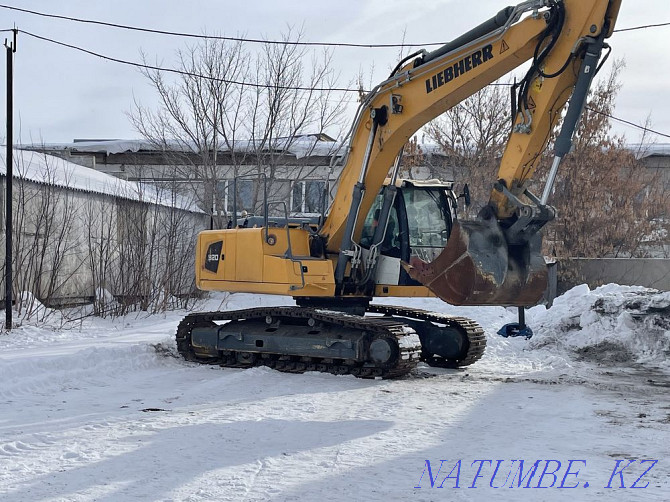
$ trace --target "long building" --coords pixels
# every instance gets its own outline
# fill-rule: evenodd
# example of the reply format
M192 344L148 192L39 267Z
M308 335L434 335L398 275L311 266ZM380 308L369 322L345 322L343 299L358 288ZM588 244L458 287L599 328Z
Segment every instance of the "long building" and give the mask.
M193 200L153 184L123 180L47 154L14 149L13 170L13 297L20 299L26 292L41 302L53 306L97 302L113 297L120 306L136 303L148 308L149 304L165 300L165 295L176 297L190 294L194 290L193 249L197 232L208 227L211 220ZM5 220L6 164L4 155L0 155L0 188L1 226L3 237L6 233ZM6 248L2 246L0 260L4 269ZM4 272L0 278L2 297L4 297Z

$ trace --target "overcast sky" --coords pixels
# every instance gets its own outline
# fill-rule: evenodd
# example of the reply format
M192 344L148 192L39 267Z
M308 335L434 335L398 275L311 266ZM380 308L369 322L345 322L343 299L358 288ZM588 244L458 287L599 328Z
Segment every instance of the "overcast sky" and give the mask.
M69 0L5 0L5 4L43 12L171 31L237 36L243 34L250 38L278 39L288 24L304 28L305 40L317 42L397 43L404 41L414 43L449 41L495 14L502 8L516 2L504 0L439 0L431 2L404 0L340 0L336 2L319 2L312 0L227 2L198 0L117 0L113 2ZM146 105L156 103L153 91L137 69L109 62L19 34L15 65L15 142L68 142L76 138L138 138L126 115L135 99ZM670 53L667 49L670 30L670 26L616 34L610 40L615 58L624 58L627 66L621 77L623 88L617 101L616 116L642 125L649 115L654 129L670 135ZM140 51L158 59L165 66L175 66L175 51L190 42L184 39L81 24L0 9L0 29L17 28L118 58L139 61ZM373 83L382 80L397 60L398 49L334 48L334 65L341 73L340 86L347 86L361 70L368 75L373 71ZM617 29L670 21L670 4L665 0L624 0ZM1 138L5 137L5 71L0 79L2 126ZM625 134L630 142L639 141L640 131L616 124L616 132ZM670 142L668 138L649 136L657 142Z

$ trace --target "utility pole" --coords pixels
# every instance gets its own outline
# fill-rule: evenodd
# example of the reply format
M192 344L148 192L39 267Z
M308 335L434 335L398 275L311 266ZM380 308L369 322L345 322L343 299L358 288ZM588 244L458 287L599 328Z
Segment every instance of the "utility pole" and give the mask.
M5 44L7 56L7 108L6 112L7 122L6 143L7 141L6 162L6 192L5 196L6 206L5 230L6 238L5 272L5 307L6 317L5 326L7 330L11 330L12 326L12 230L12 212L13 190L13 56L16 51L16 42L18 29L13 28L13 42L9 42L5 38Z

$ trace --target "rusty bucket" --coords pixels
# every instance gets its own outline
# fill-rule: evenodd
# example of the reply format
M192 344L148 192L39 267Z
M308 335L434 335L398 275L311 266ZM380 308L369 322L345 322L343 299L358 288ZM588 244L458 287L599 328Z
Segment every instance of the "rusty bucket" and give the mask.
M455 305L483 305L526 306L535 305L542 297L547 287L548 275L547 267L541 252L541 235L536 233L530 241L522 244L508 245L502 230L494 218L487 221L456 221L446 246L438 257L430 263L413 260L412 265L402 264L412 278L420 282L427 287L437 296L446 302Z

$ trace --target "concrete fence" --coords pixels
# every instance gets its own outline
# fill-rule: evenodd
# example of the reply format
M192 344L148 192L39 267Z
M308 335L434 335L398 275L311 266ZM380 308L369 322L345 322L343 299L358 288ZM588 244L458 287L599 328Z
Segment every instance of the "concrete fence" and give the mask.
M557 273L557 293L561 294L576 285L587 283L591 289L609 283L615 283L623 285L640 286L666 291L670 291L670 259L640 259L606 258L593 259L581 258L573 258L559 261Z

